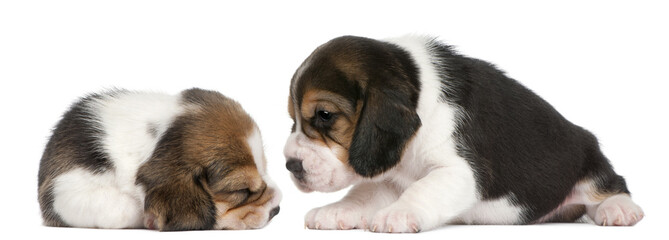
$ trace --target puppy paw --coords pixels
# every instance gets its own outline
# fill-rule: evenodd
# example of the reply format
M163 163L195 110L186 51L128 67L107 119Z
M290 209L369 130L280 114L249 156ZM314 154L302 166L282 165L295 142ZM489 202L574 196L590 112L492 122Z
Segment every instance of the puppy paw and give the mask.
M358 207L351 204L335 203L322 207L313 209L306 214L305 219L305 227L310 229L325 230L339 230L362 229L366 228L366 221L362 213L363 211Z
M602 226L633 226L643 218L644 214L641 208L633 202L628 195L621 194L619 195L611 196L602 202L597 208L594 219L595 223Z
M145 228L151 230L157 230L161 229L161 222L159 222L155 214L149 213L145 213L144 219L143 223Z
M375 215L370 225L369 230L373 232L384 233L418 233L421 229L421 225L418 216L413 212L409 209L401 208L391 206L382 210Z

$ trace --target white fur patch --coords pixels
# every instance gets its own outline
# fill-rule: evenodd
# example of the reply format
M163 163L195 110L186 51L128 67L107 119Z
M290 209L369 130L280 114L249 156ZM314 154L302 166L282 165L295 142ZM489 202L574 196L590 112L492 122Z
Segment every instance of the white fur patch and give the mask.
M348 193L342 200L319 208L315 208L308 212L305 217L305 226L312 229L326 229L330 230L341 229L367 229L371 220L376 212L380 209L390 204L398 199L400 193L397 191L396 187L389 183L385 182L363 182L352 187Z
M287 159L293 158L302 160L302 166L305 172L305 179L301 181L292 177L294 181L302 191L309 192L316 190L324 192L331 192L340 190L360 180L360 176L356 174L350 166L346 165L336 157L333 149L318 144L313 142L302 133L300 129L296 129L296 131L289 136L284 149L284 154Z
M118 228L135 228L143 226L143 210L145 194L143 188L135 184L137 172L141 164L149 159L161 135L167 130L174 118L183 111L179 97L170 95L155 93L119 92L114 94L104 96L87 106L89 111L96 115L104 133L99 139L103 151L107 153L112 164L111 168L100 174L95 174L87 170L78 168L57 177L54 184L54 209L68 225L79 227Z
M264 153L264 147L259 129L255 126L254 129L250 136L247 138L247 142L252 152L254 158L254 162L256 166L258 171L268 188L274 189L274 195L272 200L266 204L270 209L278 206L282 198L282 194L280 190L274 181L269 176L266 168L267 166L266 159Z
M588 207L588 215L593 219L596 224L604 226L633 226L644 217L644 213L641 208L632 201L629 195L625 194L618 194L609 197L595 207Z
M253 131L247 139L247 144L251 149L252 155L254 159L254 162L258 171L262 176L266 176L267 174L266 166L266 162L263 149L264 147L260 133L258 129L254 127Z
M108 153L113 164L117 186L124 192L134 191L136 174L140 165L150 158L161 136L171 124L175 117L183 112L183 108L180 103L180 97L176 96L158 93L123 92L112 96L108 96L94 104L94 110L99 117L105 135L101 140L104 151Z
M143 227L143 206L141 203L144 199L139 199L131 192L122 192L117 184L117 180L112 172L100 174L94 174L89 171L79 168L72 170L57 177L54 181L54 190L53 188L54 201L53 205L55 212L59 214L63 221L72 226L80 227L99 228L139 228Z
M477 203L469 210L457 218L456 222L461 222L467 224L516 224L520 222L520 217L523 210L522 208L514 205L513 201L514 197L512 196L507 196L494 200L481 201Z
M116 163L121 163L125 164L125 160L134 163L136 160L145 161L152 152L158 139L157 137L148 132L148 127L154 127L159 136L169 127L174 118L183 111L179 97L164 94L154 93L135 93L130 92L112 97L107 97L97 103L97 111L100 118L100 122L107 136L103 139L105 150L109 152ZM135 159L130 159L126 157L138 157Z

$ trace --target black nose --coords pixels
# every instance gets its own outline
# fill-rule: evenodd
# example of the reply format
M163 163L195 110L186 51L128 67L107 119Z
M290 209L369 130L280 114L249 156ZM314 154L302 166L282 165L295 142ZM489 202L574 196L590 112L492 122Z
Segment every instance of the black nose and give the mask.
M286 163L286 167L298 180L302 180L304 177L304 171L301 160L293 159L288 159L288 161Z
M280 207L278 206L274 208L270 211L269 215L269 219L268 221L270 220L279 213L280 209Z

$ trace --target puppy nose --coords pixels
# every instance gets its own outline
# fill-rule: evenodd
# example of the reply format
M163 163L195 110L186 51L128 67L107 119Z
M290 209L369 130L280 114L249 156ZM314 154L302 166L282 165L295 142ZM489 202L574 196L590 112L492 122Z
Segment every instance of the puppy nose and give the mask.
M269 219L268 221L270 220L279 213L280 209L280 207L278 206L274 208L270 211L269 215Z
M304 177L304 171L301 160L294 159L290 158L286 163L286 167L298 180L302 180Z

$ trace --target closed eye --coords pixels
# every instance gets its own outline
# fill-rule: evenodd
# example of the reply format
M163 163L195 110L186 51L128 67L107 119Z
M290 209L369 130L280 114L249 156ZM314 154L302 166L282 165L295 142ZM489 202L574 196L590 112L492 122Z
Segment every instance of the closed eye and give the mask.
M248 200L252 193L251 192L248 188L244 188L246 189L242 189L233 191L222 191L215 195L219 198L214 200L217 201L224 201L229 203L233 205L234 206L238 206L244 203Z
M239 190L233 192L233 194L235 194L241 196L241 200L240 203L242 203L246 202L251 194L251 191L247 188Z

